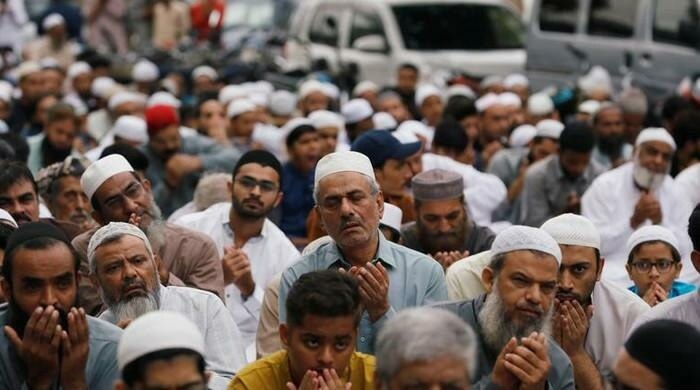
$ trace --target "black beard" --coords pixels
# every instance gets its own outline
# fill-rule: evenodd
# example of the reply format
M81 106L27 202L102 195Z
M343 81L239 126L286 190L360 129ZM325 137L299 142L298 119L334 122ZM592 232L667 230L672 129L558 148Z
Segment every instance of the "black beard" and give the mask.
M44 160L44 167L54 163L64 161L71 153L71 148L63 149L57 148L48 141L48 138L44 138L41 147Z
M599 137L598 140L598 146L601 152L609 157L613 159L620 157L622 150L622 146L625 141L624 135L611 135L613 136Z
M270 212L271 208L269 207L265 208L265 206L258 211L248 210L244 204L245 200L239 200L233 197L232 202L232 206L235 213L239 216L244 219L251 220L258 220L265 217Z
M8 300L8 324L17 334L21 338L23 338L23 333L29 320L30 316L21 310L13 300ZM61 308L54 306L54 307L59 313L59 319L58 323L64 331L68 329L67 311Z

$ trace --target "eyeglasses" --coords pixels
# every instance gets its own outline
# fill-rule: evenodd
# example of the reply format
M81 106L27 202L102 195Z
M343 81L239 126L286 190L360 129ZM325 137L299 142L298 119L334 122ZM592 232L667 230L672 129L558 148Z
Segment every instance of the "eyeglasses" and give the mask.
M242 177L237 179L236 178L236 182L248 190L252 190L256 187L260 188L261 192L269 193L277 191L278 187L275 183L268 181L258 181L249 177Z
M656 262L644 261L633 262L631 265L637 272L644 273L648 273L654 266L659 273L666 273L670 271L675 263L674 261L665 259Z

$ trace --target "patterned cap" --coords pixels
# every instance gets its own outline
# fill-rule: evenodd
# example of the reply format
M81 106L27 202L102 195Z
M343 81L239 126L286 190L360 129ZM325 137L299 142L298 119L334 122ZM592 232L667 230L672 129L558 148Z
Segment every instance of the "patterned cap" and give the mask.
M420 173L412 178L411 183L414 199L425 201L450 199L457 198L463 195L464 188L462 176L454 172L441 169L434 169Z
M52 183L59 178L66 176L73 176L80 177L90 164L90 161L82 157L72 156L68 156L64 161L55 163L43 168L38 172L36 180L40 196L46 201L48 200Z

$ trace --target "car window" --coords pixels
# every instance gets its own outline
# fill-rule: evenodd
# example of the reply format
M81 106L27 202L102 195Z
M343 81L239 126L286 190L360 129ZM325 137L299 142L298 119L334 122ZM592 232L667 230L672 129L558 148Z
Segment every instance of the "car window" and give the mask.
M634 35L637 12L639 4L639 0L591 0L591 8L589 9L587 34L592 35L621 38L629 38Z
M577 22L580 0L542 0L539 15L539 22L540 30L544 31L564 33L576 33Z
M680 45L695 48L699 48L700 44L700 16L696 0L676 0L671 2L658 0L656 2L654 17L653 38L655 41Z
M337 8L326 8L322 7L318 9L311 22L309 33L309 39L313 42L334 46L338 45L340 22L339 18L336 16L341 14Z
M367 35L379 35L384 37L384 31L381 20L378 15L374 12L362 10L356 10L353 14L351 23L350 42L350 47L352 47L356 40Z
M518 17L508 9L503 7L481 4L445 3L447 4L417 4L397 5L392 7L406 49L411 50L489 50L522 48L524 40L524 28Z

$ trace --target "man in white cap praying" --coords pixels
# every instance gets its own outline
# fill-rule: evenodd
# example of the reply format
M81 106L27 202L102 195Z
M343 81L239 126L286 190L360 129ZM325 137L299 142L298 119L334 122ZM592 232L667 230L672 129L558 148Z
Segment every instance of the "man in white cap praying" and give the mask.
M447 299L447 292L442 269L438 263L424 255L387 241L378 228L383 209L383 197L378 187L370 159L364 155L356 152L336 152L326 156L319 161L315 173L314 198L316 203L315 210L333 241L322 245L297 261L282 274L279 297L280 307L280 324L287 323L283 305L291 286L301 275L313 270L334 269L341 268L356 277L363 292L362 301L365 308L359 326L358 351L372 352L375 335L386 319L391 317L402 308L422 305Z
M676 145L671 135L664 128L647 128L640 133L635 143L634 157L633 161L600 175L591 185L581 199L581 213L591 220L600 230L602 245L600 254L608 260L603 273L603 278L617 283L625 288L631 284L625 268L627 254L625 250L625 243L632 233L641 227L649 225L660 225L669 228L676 236L681 244L681 257L687 262L688 248L687 241L683 229L685 217L683 211L681 195L676 190L672 178L668 175L670 164ZM690 263L686 263L680 278L695 282L697 275L692 275Z
M436 306L453 312L474 328L479 339L478 358L478 368L470 377L473 387L481 389L492 388L517 388L524 387L556 389L574 389L574 374L570 360L565 353L549 336L549 324L553 315L558 273L562 257L561 251L556 241L546 232L537 228L521 226L512 226L497 234L492 246L490 264L482 271L482 279L487 293L472 300L445 303Z
M593 123L597 141L596 146L593 152L593 158L607 169L615 168L628 161L632 156L633 146L626 142L627 138L625 132L625 123L622 109L616 105L607 103L602 105L593 116Z
M205 340L204 357L213 372L211 388L224 389L228 380L245 364L244 348L239 330L223 303L218 297L211 293L187 287L161 285L158 273L159 258L154 254L148 238L139 228L129 223L111 222L96 231L90 240L87 253L90 269L90 280L97 289L107 309L98 317L126 329L130 323L146 313L160 310L177 312L185 316L201 330ZM177 324L165 323L158 326L166 328Z

